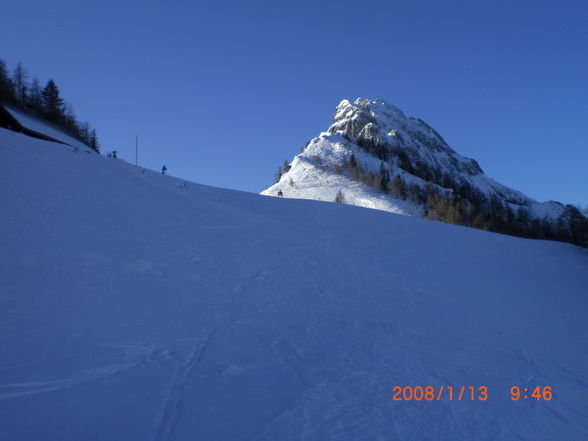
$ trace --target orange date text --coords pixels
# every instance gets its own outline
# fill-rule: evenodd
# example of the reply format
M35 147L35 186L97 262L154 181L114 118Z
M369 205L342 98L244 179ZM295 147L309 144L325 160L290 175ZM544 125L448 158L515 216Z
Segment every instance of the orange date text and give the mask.
M475 386L463 386L459 387L447 386L440 386L436 387L432 386L393 386L392 401L438 401L445 400L454 401L471 400L486 401L488 398L488 388L485 386L473 387Z

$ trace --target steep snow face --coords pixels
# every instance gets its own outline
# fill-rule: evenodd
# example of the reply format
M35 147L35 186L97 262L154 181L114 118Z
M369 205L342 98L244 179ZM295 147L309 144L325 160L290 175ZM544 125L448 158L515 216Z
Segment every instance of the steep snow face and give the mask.
M277 441L377 440L528 441L549 440L584 441L588 438L587 383L588 302L588 251L567 244L517 238L377 211L312 201L286 200L192 184L114 160L0 130L0 202L0 436L1 440L92 441ZM439 401L392 401L394 386L445 386ZM510 399L509 387L552 386L553 400ZM457 399L462 387L488 387L488 400ZM312 148L344 142L341 134L329 134ZM448 385L456 390L452 400L447 396ZM342 146L337 155L349 153Z
M396 153L401 152L412 165L447 175L478 190L487 197L495 197L510 204L512 208L526 207L534 218L557 218L563 211L563 205L556 203L540 203L515 190L507 187L486 176L476 161L457 154L436 131L420 119L405 116L400 109L379 99L373 100L359 98L353 103L344 99L336 108L333 122L327 131L311 141L303 152L295 157L291 168L278 183L263 191L263 195L276 195L280 189L285 197L332 201L339 190L348 195L346 203L407 214L420 214L422 207L380 193L364 185L355 183L346 175L334 177L341 166L354 154L365 171L379 173L381 162L385 162L392 178L398 174L409 184L415 184L424 189L426 181L401 169ZM440 186L436 186L440 192L448 192Z

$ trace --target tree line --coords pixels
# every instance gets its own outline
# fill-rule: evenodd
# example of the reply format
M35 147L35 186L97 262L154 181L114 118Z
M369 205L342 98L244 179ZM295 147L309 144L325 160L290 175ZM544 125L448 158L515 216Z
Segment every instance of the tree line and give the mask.
M74 114L73 107L62 98L57 84L51 78L43 87L35 75L29 82L29 74L19 61L11 74L4 60L0 59L0 102L8 103L26 112L44 119L56 125L75 138L85 143L98 152L100 147L96 130L92 128L88 122L79 122Z
M334 171L340 174L345 174L383 193L388 194L397 199L408 200L423 207L421 215L429 219L522 237L561 241L588 247L588 219L573 205L563 205L563 214L553 221L547 218L540 219L532 217L528 208L513 201L501 199L496 195L487 196L473 186L466 180L457 179L435 167L431 167L421 162L412 162L404 152L391 152L396 158L396 174L391 161L381 161L379 171L365 171L354 155L340 165L334 167ZM408 174L419 177L427 183L424 187L404 178ZM343 193L338 193L335 202L344 202Z

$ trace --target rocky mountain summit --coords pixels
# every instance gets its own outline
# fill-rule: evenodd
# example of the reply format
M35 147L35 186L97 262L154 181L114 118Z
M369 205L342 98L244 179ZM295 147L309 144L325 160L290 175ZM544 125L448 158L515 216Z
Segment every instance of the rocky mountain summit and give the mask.
M473 159L461 156L448 145L440 134L421 119L406 116L400 109L379 99L374 100L359 98L352 103L345 99L336 107L333 122L326 132L311 140L291 162L285 162L278 171L275 184L261 193L267 195L337 202L417 216L519 236L559 240L587 246L588 242L588 221L575 207L552 201L539 202L486 176L478 163Z

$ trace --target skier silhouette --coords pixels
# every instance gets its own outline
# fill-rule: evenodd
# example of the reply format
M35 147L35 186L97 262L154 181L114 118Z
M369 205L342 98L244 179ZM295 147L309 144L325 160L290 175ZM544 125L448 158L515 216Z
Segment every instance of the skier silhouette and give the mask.
M278 192L278 197L283 197L283 193L280 189Z
M167 168L164 164L161 171L161 174L165 175L167 170Z

